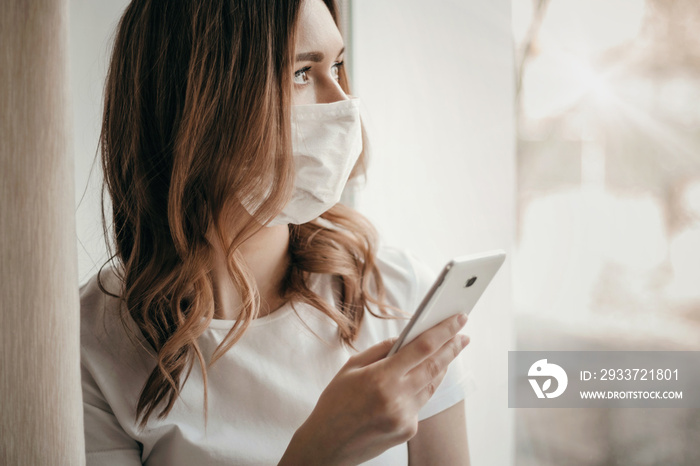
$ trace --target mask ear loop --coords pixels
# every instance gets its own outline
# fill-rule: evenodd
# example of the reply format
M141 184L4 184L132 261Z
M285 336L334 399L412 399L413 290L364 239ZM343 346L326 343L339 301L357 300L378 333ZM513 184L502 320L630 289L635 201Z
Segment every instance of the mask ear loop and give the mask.
M362 135L362 140L365 170L360 174L354 177L348 179L341 195L340 203L354 209L358 208L359 202L359 194L363 191L367 184L367 175L366 170L367 162L371 154L371 150L367 133L367 129L365 124L366 120L367 111L362 101L359 102L359 107ZM357 98L353 95L347 94L351 100Z
M349 179L346 183L341 195L340 203L354 209L358 207L358 194L362 191L366 184L366 175L360 175Z

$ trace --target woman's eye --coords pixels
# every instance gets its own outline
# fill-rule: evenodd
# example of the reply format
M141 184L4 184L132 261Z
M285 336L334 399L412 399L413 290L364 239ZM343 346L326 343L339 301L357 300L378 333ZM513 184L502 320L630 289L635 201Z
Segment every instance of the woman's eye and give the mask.
M334 79L338 80L339 78L340 68L345 64L342 61L337 63L332 67L332 74L334 78Z
M295 72L293 82L296 84L303 85L307 83L308 81L308 77L307 72L309 71L310 67L305 67Z
M293 82L298 85L304 85L308 83L309 79L308 73L312 67L305 67L298 70L294 73L294 77ZM338 62L333 65L331 69L331 75L335 80L339 80L340 69L344 64L344 62Z

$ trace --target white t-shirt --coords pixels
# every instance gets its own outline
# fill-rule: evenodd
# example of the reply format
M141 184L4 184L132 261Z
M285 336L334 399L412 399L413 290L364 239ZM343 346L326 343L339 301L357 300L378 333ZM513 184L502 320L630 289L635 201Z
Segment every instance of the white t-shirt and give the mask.
M94 276L81 290L81 360L87 465L209 465L273 465L278 463L296 430L311 413L322 391L353 353L338 342L336 323L320 311L304 304L286 305L271 314L254 320L239 341L208 369L208 425L205 433L201 368L197 361L172 410L163 421L151 416L145 429L140 433L134 418L141 389L156 363L144 349L131 343L118 317L118 300L101 292ZM385 248L378 253L378 265L383 277L389 303L412 313L432 283L435 274L408 254ZM459 358L451 366L435 394L419 413L421 421L461 401L465 396L463 363ZM366 311L355 346L361 351L385 339L399 335L407 320L379 320ZM215 320L198 340L206 362L235 321ZM408 465L408 450L405 442L364 464L373 465ZM329 275L313 275L310 287L330 303L334 303L332 281ZM101 278L107 290L115 293L120 286L108 268ZM144 342L135 324L126 313L129 325Z

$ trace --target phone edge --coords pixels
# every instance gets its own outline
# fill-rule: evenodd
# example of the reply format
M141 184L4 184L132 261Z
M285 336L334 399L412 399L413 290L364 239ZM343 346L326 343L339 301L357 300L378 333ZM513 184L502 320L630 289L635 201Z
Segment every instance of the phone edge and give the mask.
M428 304L444 282L447 275L454 265L456 261L452 260L442 268L443 269L434 282L429 291L424 297L412 317L406 325L397 340L392 347L386 357L388 357L396 353L402 346L405 339L417 320L418 320Z

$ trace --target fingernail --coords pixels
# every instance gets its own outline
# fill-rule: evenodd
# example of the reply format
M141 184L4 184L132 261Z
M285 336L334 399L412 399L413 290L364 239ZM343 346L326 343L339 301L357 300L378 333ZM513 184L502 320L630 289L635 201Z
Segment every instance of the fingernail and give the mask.
M458 318L458 321L460 325L464 325L467 321L468 317L467 314L460 314Z
M460 341L462 348L466 347L470 340L470 338L466 335L461 335L460 340Z

